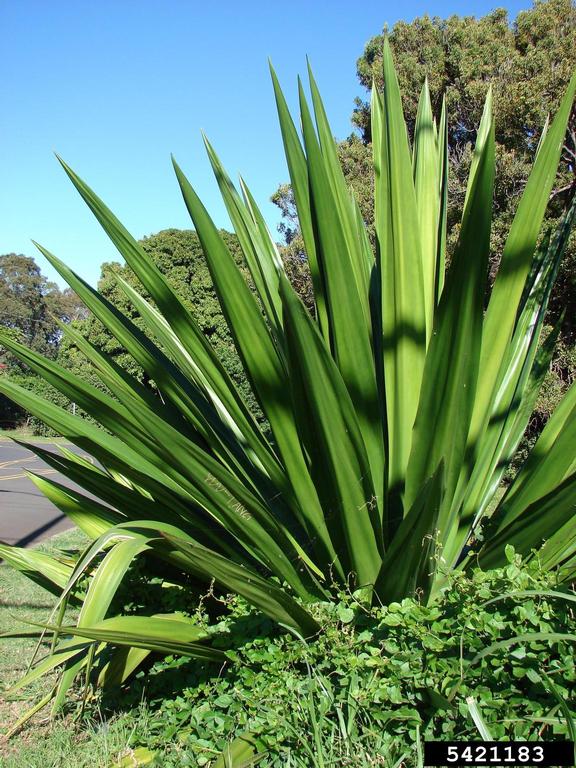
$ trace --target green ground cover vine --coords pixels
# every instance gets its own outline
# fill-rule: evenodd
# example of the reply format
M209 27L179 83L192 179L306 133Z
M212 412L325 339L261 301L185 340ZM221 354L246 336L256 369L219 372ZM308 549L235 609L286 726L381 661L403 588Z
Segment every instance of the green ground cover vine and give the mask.
M226 744L249 732L255 751L265 753L261 766L320 765L323 756L327 765L372 766L419 765L418 745L424 738L446 740L479 738L467 700L472 697L494 739L509 740L570 738L569 721L549 686L550 680L575 718L576 662L569 634L576 635L576 593L557 584L555 576L509 551L510 562L504 568L485 573L452 575L439 603L431 608L412 599L368 609L342 590L335 603L318 606L316 616L324 630L315 643L306 643L279 631L241 598L231 597L219 601L209 594L197 619L209 624L218 619L222 645L233 663L209 673L191 661L174 657L157 661L150 669L140 672L129 686L105 699L110 707L147 701L146 738L137 742L157 753L163 766L209 766ZM174 607L182 593L165 591L166 607ZM559 636L554 640L513 640L533 634Z
M198 604L183 587L159 579L147 580L143 562L134 563L128 583L117 592L115 609L131 616L143 612L178 612L207 627L217 626L220 643L230 659L225 665L206 665L179 657L150 657L146 666L125 684L89 697L80 720L76 718L85 693L82 687L73 690L62 719L49 726L44 718L21 737L5 745L2 765L8 768L76 768L80 747L86 764L101 768L133 765L135 756L154 757L154 766L213 766L222 750L248 733L252 753L262 753L262 767L339 765L360 768L398 765L421 768L418 745L423 738L478 739L468 700L472 697L492 735L499 739L570 739L569 717L576 718L576 672L571 635L576 634L576 594L533 561L528 565L509 549L509 563L502 569L449 576L440 601L430 608L414 599L366 609L347 590L337 589L334 602L315 606L315 613L324 630L316 642L307 643L283 632L240 598L207 591ZM0 573L0 592L4 601L12 603L10 625L19 618L41 621L50 604L48 593L4 567ZM3 659L25 661L35 640L14 639ZM559 636L554 640L525 640L499 646L470 665L475 656L504 641L536 633ZM78 534L61 534L44 552L59 546L73 552L82 542ZM19 671L3 667L3 679L15 679ZM9 726L8 708L17 705L4 703L3 722ZM36 603L44 612L28 608ZM3 629L10 629L5 613Z

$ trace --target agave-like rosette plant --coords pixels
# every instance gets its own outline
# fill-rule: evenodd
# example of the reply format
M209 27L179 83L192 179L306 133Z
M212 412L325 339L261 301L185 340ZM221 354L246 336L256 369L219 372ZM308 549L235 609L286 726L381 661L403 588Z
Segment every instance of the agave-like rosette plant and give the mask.
M38 248L155 384L157 396L69 326L61 330L88 358L106 389L106 393L3 335L3 345L104 427L80 419L2 376L0 390L97 460L93 464L63 447L59 456L34 445L30 448L89 495L30 472L41 491L94 541L75 563L3 546L0 555L58 593L57 612L47 629L55 635L54 652L34 666L13 691L58 666L62 671L54 694L57 707L77 674L100 661L100 682L124 680L150 651L180 653L203 659L221 659L206 632L182 616L108 616L111 600L132 562L146 551L151 569L193 579L200 595L209 583L241 596L281 625L309 638L320 629L309 606L344 585L357 589L362 600L392 601L417 594L425 601L433 600L450 568L502 566L509 543L526 558L535 556L565 579L576 574L576 387L572 386L485 527L487 511L527 425L552 354L556 331L540 344L545 309L574 214L572 205L556 234L538 245L541 225L557 169L576 84L573 77L556 117L544 133L502 255L499 271L485 309L494 175L494 129L489 92L476 141L458 243L445 270L448 155L445 109L436 125L424 85L411 149L388 42L383 57L385 90L371 94L376 246L372 246L355 198L347 188L317 86L310 72L312 112L300 84L301 141L274 73L272 77L290 177L314 288L315 314L310 315L287 279L278 250L244 181L236 189L207 140L208 155L253 280L249 288L217 229L180 167L173 162L183 197L204 250L219 299L246 374L271 431L264 435L196 322L147 254L89 187L61 160L64 170L150 296L147 300L118 275L117 281L140 315L146 334L47 250ZM87 574L89 578L75 626L62 625L63 609ZM119 647L106 663L105 644Z

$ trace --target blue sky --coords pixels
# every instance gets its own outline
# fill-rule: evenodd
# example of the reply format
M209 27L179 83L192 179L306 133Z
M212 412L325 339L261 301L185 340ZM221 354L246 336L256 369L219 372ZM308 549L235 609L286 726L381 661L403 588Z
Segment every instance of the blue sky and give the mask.
M444 17L454 13L481 16L497 7L506 7L512 20L531 0L473 0L464 4L446 0L406 0L402 3L319 1L289 3L174 0L5 0L0 3L2 78L0 84L0 168L0 253L19 252L35 256L50 279L56 276L29 240L36 239L95 285L102 262L118 259L117 253L63 173L53 154L55 150L86 180L138 239L167 227L190 228L170 162L172 151L219 226L230 226L204 153L200 132L204 129L231 175L243 174L274 231L279 217L268 198L287 177L266 59L271 57L291 105L295 104L296 76L305 71L305 56L309 54L336 137L349 135L354 96L363 95L356 78L355 65L367 40L400 18L410 20L425 13Z

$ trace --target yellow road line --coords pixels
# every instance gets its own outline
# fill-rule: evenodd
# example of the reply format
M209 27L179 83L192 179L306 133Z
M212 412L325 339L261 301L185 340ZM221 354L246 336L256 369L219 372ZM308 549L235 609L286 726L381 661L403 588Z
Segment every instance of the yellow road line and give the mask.
M0 483L5 480L10 480L28 478L28 474L22 473L20 474L12 475L8 476L4 476L0 475ZM57 473L57 470L51 469L45 470L40 470L34 473L40 475L45 475Z
M28 458L15 459L3 462L0 462L0 470L4 469L12 465L38 461L39 457L32 455ZM24 473L17 474L4 476L0 474L0 481L5 480L22 479L28 476ZM47 469L45 470L37 470L36 474L42 475L58 473L58 470L52 469ZM94 458L86 454L82 454L79 456L94 465Z
M12 465L21 463L38 461L40 457L32 455L28 458L22 458L10 460L4 462L0 462L0 469L2 469ZM79 457L88 461L94 465L94 458L87 454L80 454Z
M0 470L11 465L25 462L29 462L38 460L38 457L34 456L29 457L31 458L21 458L7 461L3 462L0 462Z

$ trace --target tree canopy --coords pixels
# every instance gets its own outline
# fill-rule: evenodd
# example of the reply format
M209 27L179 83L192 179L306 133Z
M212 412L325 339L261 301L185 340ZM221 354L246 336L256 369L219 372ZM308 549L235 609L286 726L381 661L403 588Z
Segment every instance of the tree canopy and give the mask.
M61 334L56 320L68 322L82 315L83 309L74 293L68 288L61 291L56 284L47 280L33 258L20 254L11 253L0 256L0 325L10 329L30 347L49 356L55 355Z
M496 181L491 242L490 279L494 275L516 207L527 179L546 119L554 114L572 74L576 69L576 6L572 0L537 0L531 9L520 12L512 25L505 10L499 9L481 18L454 15L446 19L425 15L410 22L401 21L369 40L357 63L358 82L366 89L383 88L382 57L384 37L387 33L395 61L409 133L412 140L418 101L424 80L428 79L434 113L438 120L445 95L449 130L448 259L457 241L473 147L488 87L493 90L496 137ZM572 232L550 303L547 323L552 324L563 318L561 343L539 404L540 425L576 373L576 232ZM371 161L370 108L368 98L357 98L351 120L357 131L339 143L339 156L346 178L356 196L369 233L373 240L373 181ZM289 185L282 185L272 197L284 217L280 230L285 240L283 256L287 265L298 274L303 292L310 283L303 242L299 230L296 209ZM550 201L544 229L553 230L576 191L576 113L573 109L564 143L559 174Z
M399 21L388 34L395 59L409 130L413 130L419 95L424 79L428 79L434 112L439 116L443 97L445 97L449 130L450 183L448 225L452 246L457 236L472 148L488 87L493 91L497 153L496 187L494 205L496 215L492 233L492 247L495 263L499 255L547 118L555 113L562 95L576 66L576 7L571 0L537 0L532 9L520 12L511 26L505 10L499 9L481 18L453 16L447 19L423 16L410 23ZM551 227L575 191L576 131L576 114L573 110L566 136L559 176L553 193L547 219ZM358 81L366 88L383 87L382 60L383 34L370 38L357 64ZM573 272L575 248L573 239L556 292L556 308L569 302L573 306L576 287L568 278ZM369 104L357 98L352 122L358 127L366 150L370 141ZM349 181L357 191L361 206L366 195L365 188L370 182L363 169L357 173L358 160L348 164ZM349 139L344 152L349 155L353 146L360 155L360 149ZM564 331L573 332L568 320Z
M506 10L500 9L480 18L455 16L445 19L425 15L410 22L398 21L393 28L371 38L356 65L360 85L370 89L373 81L379 89L383 89L382 56L384 34L388 34L396 65L409 131L413 131L419 96L424 80L428 79L434 112L439 118L443 95L446 99L449 130L450 183L448 220L449 246L453 246L457 237L472 149L487 90L491 86L493 91L497 149L497 184L494 203L496 215L492 233L493 269L497 261L520 194L524 187L543 127L548 116L554 113L576 65L576 7L571 0L537 0L533 8L520 13L511 25ZM370 232L373 223L371 219L373 179L370 170L370 111L368 101L358 98L351 120L359 131L340 143L340 157L346 178L354 190ZM573 111L566 137L560 172L552 198L547 220L552 227L574 192L576 160L576 115ZM289 259L303 251L289 185L282 185L273 197L285 218L280 230L285 237ZM574 309L576 248L572 239L552 304L558 314L560 306ZM574 333L567 318L565 333Z
M215 292L210 274L197 234L190 230L167 229L144 238L139 242L152 258L194 316L203 332L209 339L226 369L240 387L246 401L259 416L252 391L248 385ZM134 287L146 298L150 298L146 291L129 268L116 262L102 264L98 291L144 332L148 333L137 312L120 287L117 278L121 277ZM93 344L112 357L112 359L147 386L154 388L154 383L147 380L144 372L137 367L133 359L113 336L92 314L76 323L76 328ZM96 386L102 386L87 360L69 339L64 337L58 353L58 363ZM222 231L222 235L230 251L242 267L239 244L235 235ZM61 395L54 390L53 397L55 402L62 404ZM42 428L39 423L33 422L38 429Z
M61 290L56 283L48 281L33 258L20 254L0 254L0 326L10 331L11 335L36 351L53 358L57 356L62 334L58 322L70 322L86 315L86 311L76 295L68 288ZM3 372L7 371L32 387L38 383L35 377L11 355L4 352L0 346L0 361ZM8 401L4 396L0 396L0 425L9 424L23 417L23 412Z
M492 85L496 120L496 140L501 145L522 152L534 152L543 125L548 115L555 111L576 64L576 8L570 0L536 0L532 9L520 12L511 26L505 9L499 9L481 18L454 15L446 19L424 15L409 23L401 21L395 24L389 35L402 92L405 112L412 126L416 113L418 96L424 79L428 78L434 112L439 113L443 94L446 98L451 146L469 143L479 122L488 85ZM379 88L383 86L381 66L383 39L381 34L370 39L357 63L359 82L368 90L374 81ZM352 119L369 141L368 105L359 100ZM574 116L571 125L574 130Z

